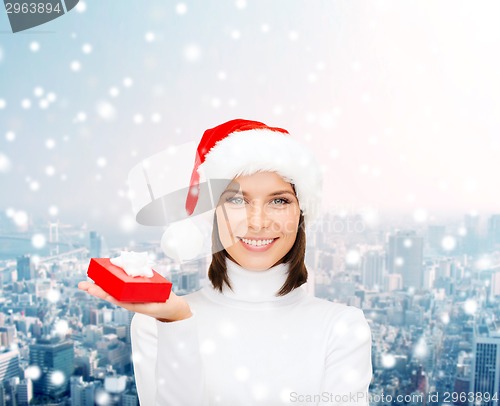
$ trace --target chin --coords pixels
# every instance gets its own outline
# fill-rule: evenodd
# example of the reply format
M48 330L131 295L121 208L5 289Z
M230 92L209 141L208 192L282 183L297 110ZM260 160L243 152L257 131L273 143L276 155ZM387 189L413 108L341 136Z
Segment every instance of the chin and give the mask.
M243 268L254 271L263 271L267 270L273 266L279 260L272 259L270 260L248 260L239 262Z

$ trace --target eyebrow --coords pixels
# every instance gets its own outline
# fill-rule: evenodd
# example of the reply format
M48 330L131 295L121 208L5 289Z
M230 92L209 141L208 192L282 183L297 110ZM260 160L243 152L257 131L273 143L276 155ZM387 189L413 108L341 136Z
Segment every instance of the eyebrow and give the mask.
M286 190L281 190L272 193L267 196L270 197L279 195L286 194L287 194L291 195L295 197L295 195L293 192ZM242 193L245 198L249 194L244 191L239 190L235 189L227 189L221 194L223 195L227 193L233 193L237 194L238 193Z

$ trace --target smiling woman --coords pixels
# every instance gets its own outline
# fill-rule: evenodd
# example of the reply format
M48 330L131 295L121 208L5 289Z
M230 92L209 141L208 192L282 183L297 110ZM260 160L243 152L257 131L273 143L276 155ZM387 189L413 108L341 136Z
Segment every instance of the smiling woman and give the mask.
M361 309L309 296L303 286L307 280L308 272L304 261L306 245L305 223L313 220L321 186L321 174L312 156L284 130L247 120L234 120L206 131L200 143L186 203L187 213L194 213L199 197L199 175L202 170L213 179L228 178L228 185L217 199L212 236L212 261L208 271L209 283L199 291L180 297L173 294L166 303L131 304L117 302L93 286L81 286L89 292L135 312L131 327L131 334L135 376L141 405L277 405L307 398L314 399L314 404L368 405L368 385L372 378L371 359L371 332Z

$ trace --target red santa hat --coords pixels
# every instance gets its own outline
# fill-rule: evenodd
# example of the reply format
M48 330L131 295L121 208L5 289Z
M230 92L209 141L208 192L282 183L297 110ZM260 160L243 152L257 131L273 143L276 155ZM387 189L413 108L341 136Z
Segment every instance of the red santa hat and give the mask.
M204 175L206 179L232 179L238 176L243 176L266 171L275 172L294 185L301 210L307 224L319 215L322 190L322 171L317 160L307 147L296 140L284 128L270 127L260 122L241 119L236 119L227 122L205 131L198 147L185 206L187 214L191 215L195 210L200 192L200 174Z

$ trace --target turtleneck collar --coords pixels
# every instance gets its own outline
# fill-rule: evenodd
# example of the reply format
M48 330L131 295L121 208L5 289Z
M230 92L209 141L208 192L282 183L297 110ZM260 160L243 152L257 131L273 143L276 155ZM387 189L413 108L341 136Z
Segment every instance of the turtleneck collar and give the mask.
M227 274L231 283L232 290L224 284L222 293L218 290L214 288L210 282L203 288L201 293L211 300L223 305L248 310L280 307L290 305L296 303L308 295L302 287L295 289L283 296L276 295L284 284L288 276L289 267L289 263L282 263L264 271L254 271L243 268L238 264L226 257L226 262Z
M255 302L276 301L284 297L276 295L284 284L288 276L289 267L289 263L281 263L263 271L248 270L226 257L227 274L231 283L232 291L225 283L222 294L226 297L249 302Z

